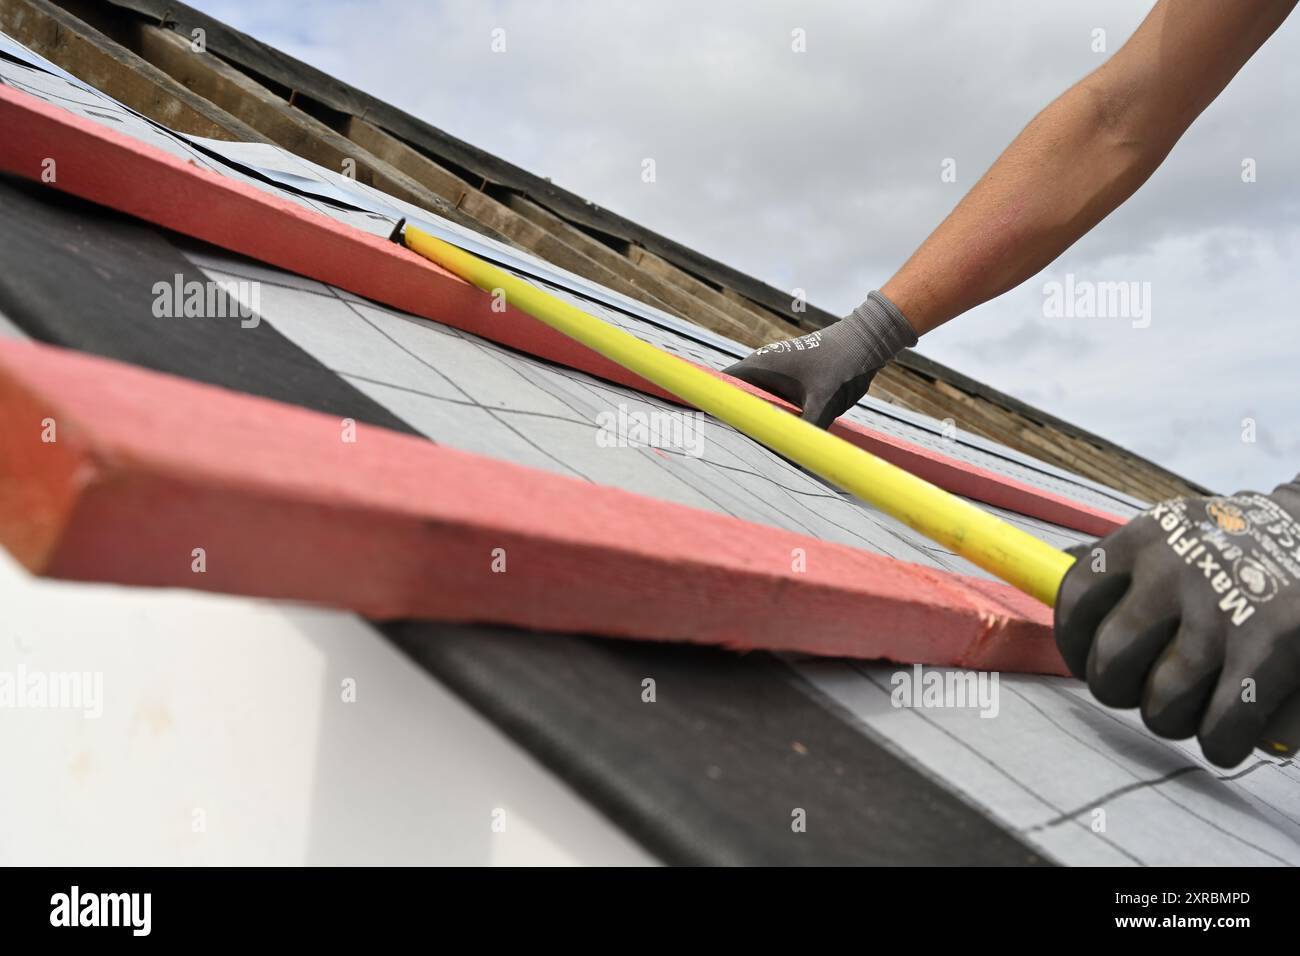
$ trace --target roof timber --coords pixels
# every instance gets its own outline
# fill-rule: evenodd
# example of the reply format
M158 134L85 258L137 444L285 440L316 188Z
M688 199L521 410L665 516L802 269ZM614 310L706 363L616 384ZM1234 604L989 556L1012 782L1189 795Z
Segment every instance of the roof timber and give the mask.
M0 341L0 408L9 420L32 424L0 433L0 484L14 490L0 502L0 539L31 571L57 577L150 586L181 586L331 605L376 618L487 622L536 629L954 666L1017 672L1066 674L1051 634L1051 611L1006 585L905 562L853 547L433 444L421 438L358 422L355 442L338 442L338 417L45 345ZM189 558L194 541L203 541L212 564L196 577ZM65 438L54 448L41 440L41 421L54 416ZM144 525L153 547L122 549L116 545ZM806 568L792 570L790 555L800 549L809 557ZM508 575L493 564L504 555L510 563Z
M705 306L637 269L633 263L538 207L536 211L552 218L555 222L538 221L538 215L527 215L516 202L523 199L512 193L503 204L402 141L354 116L344 121L347 136L442 195L480 223L491 226L549 262L644 303L750 345L749 326L740 324L727 314Z
M715 322L733 330L727 334L746 345L757 346L782 335L798 334L798 330L774 320L759 320L745 311L700 295L686 284L645 265L632 255L625 255L520 194L507 191L505 201L511 208L553 233L564 236L567 242L581 249L601 264L625 277L642 293L633 297L644 300L646 295L670 304L668 311L707 327L714 328L695 318L698 313L707 316Z
M1052 426L1020 416L995 403L982 401L942 380L929 379L898 363L892 363L872 382L872 393L909 409L940 420L951 419L957 427L1029 454L1041 460L1111 487L1121 488L1150 502L1198 491L1180 480L1170 480L1132 457L1112 452L1106 453Z
M51 60L95 88L116 90L115 96L145 116L178 131L216 139L263 142L267 139L251 126L173 80L169 75L86 23L45 0L0 0L0 29L35 52Z
M759 313L741 307L721 294L718 290L701 281L694 276L642 247L632 244L627 247L628 257L641 268L674 285L691 295L730 315L756 332L762 339L761 345L776 339L801 334L799 327L783 321L779 323L762 317Z
M209 53L194 51L190 43L173 32L147 23L138 23L135 32L137 50L142 57L188 88L225 111L236 111L267 140L334 172L349 170L359 182L446 217L468 224L451 203L302 110L298 109L241 72Z

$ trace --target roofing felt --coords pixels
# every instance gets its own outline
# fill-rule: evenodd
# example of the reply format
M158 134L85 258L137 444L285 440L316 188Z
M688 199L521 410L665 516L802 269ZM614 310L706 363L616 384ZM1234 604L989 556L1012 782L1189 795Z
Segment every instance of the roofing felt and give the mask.
M399 646L472 702L662 858L687 861L1023 862L1041 855L1068 862L1295 862L1299 813L1291 762L1259 757L1229 776L1207 766L1191 748L1151 739L1133 717L1100 709L1075 682L1039 677L1002 677L1010 691L995 721L970 710L919 711L889 706L894 668L656 645L633 645L567 635L528 635L480 627L409 623L382 627ZM595 440L596 415L615 410L665 410L660 400L360 298L348 291L255 264L40 189L5 187L5 259L28 264L0 278L0 328L299 405L593 481L946 569L979 574L864 505L850 501L713 422L699 458L660 449L600 447ZM146 254L168 258L181 273L260 281L258 330L216 323L155 325L148 336L130 333L142 310L127 303L158 270L131 272ZM584 305L638 333L710 364L723 362L692 338L584 298ZM635 691L648 673L676 695L672 708L646 708ZM1086 539L1079 533L1018 517L1021 525L1060 545ZM792 841L788 821L790 806L803 806L820 825ZM121 269L76 271L78 255L110 261L116 248ZM960 450L1004 469L1016 456L971 446ZM369 213L318 203L323 212L381 226ZM1050 474L1074 495L1097 492L1085 483ZM1107 830L1095 831L1091 811L1108 808Z

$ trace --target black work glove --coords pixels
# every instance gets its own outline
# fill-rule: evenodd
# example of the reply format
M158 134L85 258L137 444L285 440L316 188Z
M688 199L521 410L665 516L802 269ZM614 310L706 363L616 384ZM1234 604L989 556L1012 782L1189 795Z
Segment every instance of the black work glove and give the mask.
M874 375L901 349L917 344L915 332L898 309L880 293L872 291L866 301L845 318L823 329L798 338L766 345L723 371L800 407L803 419L825 429L865 394Z
M1282 741L1293 747L1295 702L1282 706L1300 685L1300 484L1293 482L1265 495L1246 491L1230 497L1184 498L1161 503L1093 545L1072 549L1078 560L1064 578L1055 605L1055 641L1073 675L1086 680L1098 701L1115 708L1139 707L1146 726L1160 736L1179 740L1196 735L1207 760L1222 767L1236 766L1261 741Z

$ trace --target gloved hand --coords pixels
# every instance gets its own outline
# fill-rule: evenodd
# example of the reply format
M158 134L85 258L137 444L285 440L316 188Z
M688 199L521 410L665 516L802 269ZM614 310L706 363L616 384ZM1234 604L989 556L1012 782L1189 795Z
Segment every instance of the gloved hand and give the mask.
M1086 680L1098 701L1117 708L1139 707L1146 726L1162 737L1181 739L1196 735L1207 760L1226 768L1241 762L1261 739L1278 740L1281 703L1300 687L1300 486L1294 482L1265 495L1246 491L1230 497L1184 498L1161 503L1093 545L1071 550L1079 558L1062 581L1055 607L1056 642L1073 675Z
M825 429L865 394L874 375L902 348L915 345L918 337L896 306L880 293L872 291L866 301L846 317L821 330L795 339L768 344L723 371L801 407L803 419Z

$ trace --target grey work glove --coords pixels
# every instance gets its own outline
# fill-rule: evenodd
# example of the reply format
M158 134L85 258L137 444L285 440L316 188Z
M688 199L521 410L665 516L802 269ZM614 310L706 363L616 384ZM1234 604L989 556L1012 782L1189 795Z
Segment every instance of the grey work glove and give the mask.
M803 419L825 429L865 394L874 375L901 349L916 344L917 336L901 312L881 293L872 291L866 301L846 317L821 330L797 338L766 345L723 371L802 408Z
M1296 699L1282 706L1300 687L1300 484L1294 482L1265 495L1246 491L1230 497L1182 498L1161 503L1093 545L1071 550L1079 558L1064 578L1055 605L1055 640L1068 666L1104 705L1123 708L1140 707L1146 727L1162 737L1181 739L1197 736L1206 759L1222 767L1236 766L1259 741L1281 741L1295 748Z

